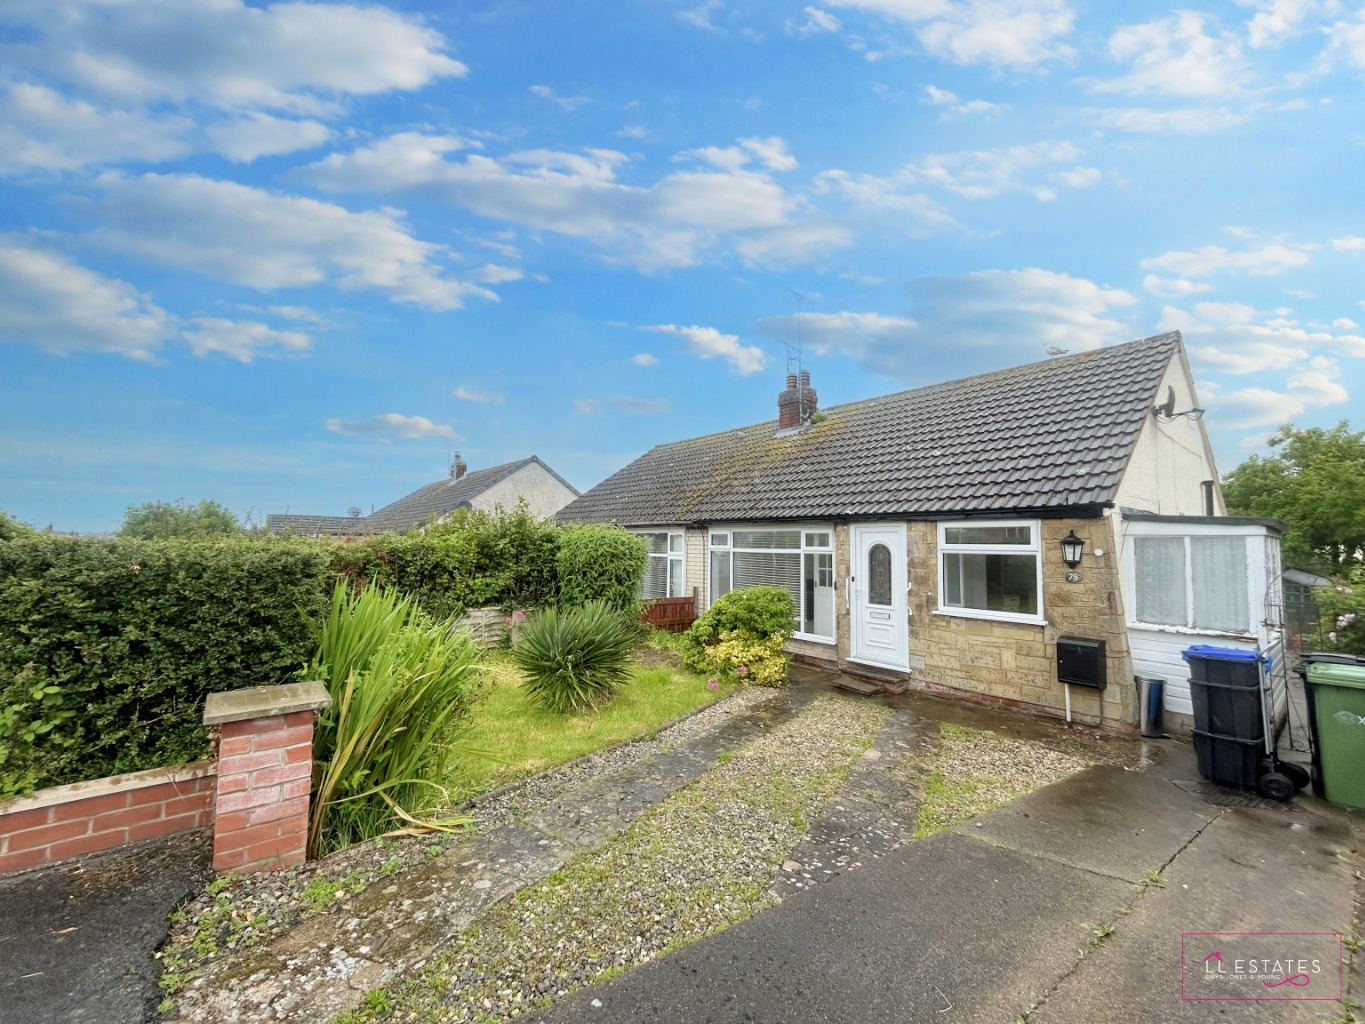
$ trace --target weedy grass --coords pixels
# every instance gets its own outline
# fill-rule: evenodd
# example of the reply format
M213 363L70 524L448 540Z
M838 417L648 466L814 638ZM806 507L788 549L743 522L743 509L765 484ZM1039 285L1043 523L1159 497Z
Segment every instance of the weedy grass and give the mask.
M443 784L455 803L500 786L582 757L603 747L656 732L663 725L730 693L734 687L723 685L716 691L710 691L704 678L684 670L630 665L629 677L609 703L566 715L537 707L528 700L522 685L525 676L506 652L492 652L481 668L482 692L460 744L470 751L489 751L498 757L496 761L475 753L457 753L448 764Z

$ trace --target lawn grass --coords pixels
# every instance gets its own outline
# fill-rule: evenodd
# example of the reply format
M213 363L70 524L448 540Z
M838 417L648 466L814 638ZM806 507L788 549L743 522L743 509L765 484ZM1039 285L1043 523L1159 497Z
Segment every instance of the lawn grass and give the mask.
M722 684L716 692L708 689L706 679L680 668L633 665L630 680L611 701L594 710L572 714L557 714L534 707L521 687L522 674L505 652L493 651L483 664L481 694L470 716L469 728L455 741L463 750L488 752L492 758L473 753L456 753L451 759L443 782L454 804L507 783L576 759L608 745L649 734L672 720L729 693L733 687Z

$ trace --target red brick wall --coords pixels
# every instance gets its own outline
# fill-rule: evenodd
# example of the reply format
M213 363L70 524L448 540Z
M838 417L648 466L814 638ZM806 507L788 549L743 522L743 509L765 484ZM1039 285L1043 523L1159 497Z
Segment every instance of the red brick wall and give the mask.
M157 837L207 827L212 821L214 779L212 762L201 762L181 768L153 770L46 790L32 796L0 803L0 874L29 869Z
M305 862L312 764L313 711L303 711L290 714L223 723L220 734L213 866L216 871L245 871L286 867Z

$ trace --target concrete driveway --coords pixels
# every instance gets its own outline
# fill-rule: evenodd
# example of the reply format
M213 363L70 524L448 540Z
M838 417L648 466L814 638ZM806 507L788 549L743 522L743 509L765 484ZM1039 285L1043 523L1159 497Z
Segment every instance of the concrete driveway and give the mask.
M1189 937L1182 958L1182 933L1281 932L1359 934L1362 818L1308 797L1287 806L1267 804L1200 783L1190 746L1170 740L1144 772L1106 765L1088 770L948 832L902 847L879 861L606 984L582 990L531 1020L561 1024L636 1024L643 1021L890 1024L960 1021L1041 1024L1093 1024L1097 1021L1177 1022L1222 1019L1255 1022L1345 1020L1340 986L1360 997L1359 954L1343 953L1339 937L1305 935L1277 938ZM1278 960L1320 960L1307 984L1297 972L1208 980L1209 967L1273 955ZM1204 964L1201 941L1224 953Z

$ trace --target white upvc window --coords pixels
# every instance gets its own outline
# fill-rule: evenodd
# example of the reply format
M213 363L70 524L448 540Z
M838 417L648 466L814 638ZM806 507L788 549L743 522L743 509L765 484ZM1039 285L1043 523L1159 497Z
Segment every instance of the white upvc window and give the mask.
M648 559L645 573L642 579L639 596L643 599L685 596L685 540L683 532L667 531L651 532L631 531L646 541L648 549Z
M939 612L960 616L1037 624L1043 624L1041 539L1041 522L1034 520L972 521L938 523L939 571Z
M1243 535L1133 536L1133 558L1134 619L1137 623L1221 632L1251 632L1248 537Z
M713 603L727 592L757 586L775 586L787 589L792 595L797 609L795 632L796 637L832 642L835 637L834 569L833 528L821 525L787 528L744 526L714 529L709 532L709 602Z

